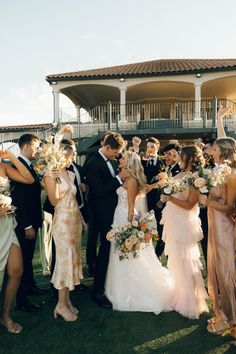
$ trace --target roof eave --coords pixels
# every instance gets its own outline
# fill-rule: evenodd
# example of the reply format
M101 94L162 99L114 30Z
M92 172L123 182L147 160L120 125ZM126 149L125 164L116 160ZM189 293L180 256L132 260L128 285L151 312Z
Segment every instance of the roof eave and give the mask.
M51 76L51 75L46 77L46 81L50 84L54 81L81 81L88 80L86 81L97 80L101 80L125 78L130 78L149 77L153 76L160 77L167 76L186 75L200 73L222 72L227 71L236 70L236 65L234 66L230 66L218 68L204 68L206 69L197 68L193 70L187 70L157 73L145 73L123 74L99 75L89 76L86 75L82 76L77 76L79 77L73 76L63 76L65 77Z

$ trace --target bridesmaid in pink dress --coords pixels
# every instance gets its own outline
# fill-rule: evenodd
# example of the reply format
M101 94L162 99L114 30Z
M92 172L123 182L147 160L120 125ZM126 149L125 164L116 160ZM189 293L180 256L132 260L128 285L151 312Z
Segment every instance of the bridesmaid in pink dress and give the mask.
M225 184L211 188L209 197L204 196L200 196L199 201L208 205L208 222L209 226L208 243L208 289L210 297L213 302L215 317L209 320L207 328L209 332L218 334L229 333L236 337L236 278L235 255L235 225L231 217L227 214L234 208L236 200L236 162L235 158L236 154L236 143L234 139L227 137L215 140L213 155L215 162L221 164L225 160L230 160L232 169L231 174Z
M208 312L208 307L206 302L207 294L201 272L202 266L200 259L200 252L198 243L203 237L199 215L198 199L199 195L198 191L192 189L169 197L165 208L162 213L162 218L161 222L164 226L163 231L163 240L165 243L165 253L168 257L167 267L169 268L174 281L174 297L173 308L182 315L191 319L198 319L201 313ZM188 171L196 171L197 166L202 166L204 162L201 150L195 146L188 146L181 149L181 161L180 165L182 172L175 178L181 177Z

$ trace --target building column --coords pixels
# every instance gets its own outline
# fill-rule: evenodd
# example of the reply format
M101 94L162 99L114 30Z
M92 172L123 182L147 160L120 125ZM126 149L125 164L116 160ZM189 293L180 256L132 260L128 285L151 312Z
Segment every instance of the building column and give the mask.
M120 87L120 123L125 123L126 121L126 93L127 89L126 87L122 87L121 89Z
M201 119L201 85L203 84L199 83L196 83L194 84L195 88L195 106L194 119Z
M76 127L76 137L80 138L81 136L81 131L80 127L81 129L80 113L80 106L76 106L75 109L76 107L76 120L77 124Z
M59 97L60 91L56 89L53 89L53 112L54 124L58 124L60 120L60 106Z

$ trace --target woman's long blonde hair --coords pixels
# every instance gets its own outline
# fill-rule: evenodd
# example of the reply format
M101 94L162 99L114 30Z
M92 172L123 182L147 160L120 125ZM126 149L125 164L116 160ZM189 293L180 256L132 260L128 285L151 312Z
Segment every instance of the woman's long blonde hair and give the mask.
M138 184L138 193L141 193L145 191L145 189L144 187L146 183L146 178L144 174L144 170L142 165L141 162L140 156L136 153L134 152L128 151L124 153L126 160L126 167L128 171L129 173L130 171L131 176L134 177Z
M220 138L216 139L215 144L219 146L220 150L220 159L222 163L224 160L228 160L231 162L231 166L232 168L236 168L236 140L230 137L223 137L225 138Z

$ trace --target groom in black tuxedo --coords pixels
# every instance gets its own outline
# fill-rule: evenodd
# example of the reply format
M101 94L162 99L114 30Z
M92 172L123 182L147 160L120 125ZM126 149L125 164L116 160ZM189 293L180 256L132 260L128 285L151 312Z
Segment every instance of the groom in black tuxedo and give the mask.
M88 200L88 204L93 206L94 214L94 221L100 234L100 249L96 261L94 279L94 283L92 295L92 299L99 305L106 308L112 308L111 304L104 294L104 286L109 259L110 243L106 238L107 232L111 229L114 213L117 203L117 197L116 190L130 174L125 170L119 173L117 161L115 160L122 150L124 146L124 140L120 134L116 133L111 133L106 137L103 148L101 148L90 158L85 167L86 180L89 186Z
M40 182L31 164L40 142L38 137L32 134L25 134L20 137L18 142L21 153L18 158L28 169L34 178L34 184L24 184L17 182L12 182L12 204L18 208L15 210L17 225L15 231L21 247L23 262L23 274L16 298L16 305L18 309L27 312L34 312L39 310L40 306L30 302L27 297L28 294L43 294L47 291L44 289L40 289L36 284L33 275L33 267L32 262L35 249L36 239L38 229L42 224L41 199L41 187Z

